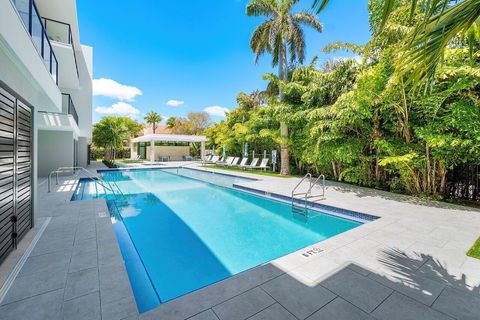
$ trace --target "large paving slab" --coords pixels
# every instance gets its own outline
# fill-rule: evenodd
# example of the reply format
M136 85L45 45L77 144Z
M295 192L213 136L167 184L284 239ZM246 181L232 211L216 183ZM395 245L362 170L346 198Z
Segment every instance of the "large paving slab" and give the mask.
M39 207L36 213L37 225L50 217L50 221L17 276L0 305L0 319L70 319L111 319L121 320L129 317L138 319L138 312L126 271L108 213L108 209L104 200L70 202L77 180L66 177L60 179L59 185L54 187L51 194L47 192L47 185L43 182L39 187ZM100 261L106 266L112 267L108 271L100 265Z

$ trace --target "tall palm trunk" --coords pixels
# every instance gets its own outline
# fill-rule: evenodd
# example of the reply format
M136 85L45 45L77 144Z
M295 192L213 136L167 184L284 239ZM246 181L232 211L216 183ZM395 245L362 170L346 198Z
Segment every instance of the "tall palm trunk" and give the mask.
M281 166L280 175L290 175L289 164L289 159L288 138L289 134L287 125L284 121L280 121L280 127L281 145L280 143L281 151ZM279 78L285 82L288 82L288 72L286 54L286 45L287 44L283 43L280 49L279 66ZM279 90L279 100L281 104L284 100L285 96L282 87Z

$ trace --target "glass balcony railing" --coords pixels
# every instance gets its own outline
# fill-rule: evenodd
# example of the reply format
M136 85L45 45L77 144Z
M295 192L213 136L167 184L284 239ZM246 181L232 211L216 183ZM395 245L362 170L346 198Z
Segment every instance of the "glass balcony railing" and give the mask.
M74 119L78 126L78 115L72 99L70 94L62 93L62 113L72 115Z
M53 41L65 44L72 46L75 63L76 71L78 77L78 68L76 59L75 48L70 24L56 20L48 18L43 17L42 19L44 24L47 35L50 40Z
M37 8L33 0L11 0L18 12L32 39L35 47L42 58L47 69L50 73L56 84L58 85L58 61L53 50Z

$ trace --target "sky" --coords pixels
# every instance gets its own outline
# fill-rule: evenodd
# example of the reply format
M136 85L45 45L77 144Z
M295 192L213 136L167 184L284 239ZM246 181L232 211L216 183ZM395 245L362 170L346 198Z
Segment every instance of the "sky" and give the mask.
M267 87L262 74L276 71L271 64L271 58L267 53L256 65L249 44L252 31L266 19L246 16L245 11L248 0L156 1L107 0L103 1L83 0L77 2L81 43L94 47L93 104L93 122L97 122L105 115L119 115L128 116L142 122L146 113L154 111L166 118L173 116L184 117L191 111L207 111L214 121L223 120L226 111L236 107L236 95L242 91L247 93ZM353 56L345 51L327 55L320 50L326 45L336 41L364 44L371 38L368 23L367 0L331 0L329 6L317 16L324 26L323 34L306 28L306 64L318 55L320 64L328 59ZM313 0L300 0L294 11L309 10Z

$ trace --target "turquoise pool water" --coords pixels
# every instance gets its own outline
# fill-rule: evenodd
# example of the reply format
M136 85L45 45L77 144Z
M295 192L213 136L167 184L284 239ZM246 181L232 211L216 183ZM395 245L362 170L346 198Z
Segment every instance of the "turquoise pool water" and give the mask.
M296 217L288 204L257 196L230 188L232 184L242 179L232 177L207 174L191 170L181 170L177 176L176 170L145 169L141 170L102 172L103 177L119 194L116 201L92 181L82 180L77 189L72 200L77 200L106 197L111 213L120 219L114 219L114 226L125 261L139 310L144 312L162 303L282 256L360 225L361 223L325 214L316 214L307 220ZM191 177L207 181L196 180Z

